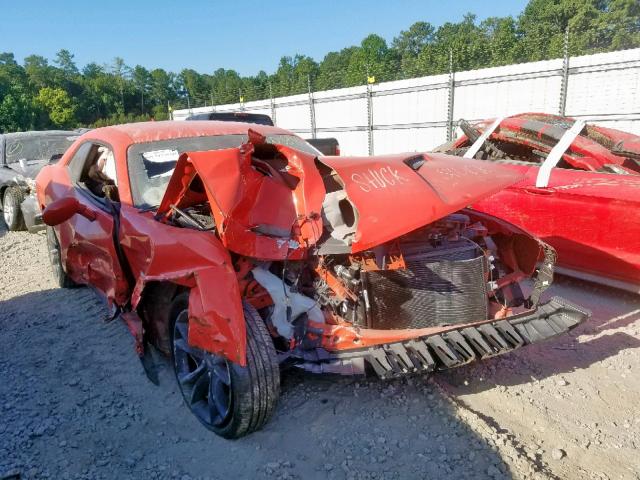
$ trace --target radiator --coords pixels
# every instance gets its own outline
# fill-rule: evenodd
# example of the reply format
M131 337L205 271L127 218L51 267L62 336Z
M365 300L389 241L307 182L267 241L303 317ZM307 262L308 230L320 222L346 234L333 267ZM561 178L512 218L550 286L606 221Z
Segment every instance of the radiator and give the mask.
M373 271L365 273L371 312L369 324L371 328L382 329L395 329L420 328L450 325L485 320L488 315L488 305L486 280L487 262L482 250L475 243L465 240L448 242L445 246L411 254L405 257L406 269Z

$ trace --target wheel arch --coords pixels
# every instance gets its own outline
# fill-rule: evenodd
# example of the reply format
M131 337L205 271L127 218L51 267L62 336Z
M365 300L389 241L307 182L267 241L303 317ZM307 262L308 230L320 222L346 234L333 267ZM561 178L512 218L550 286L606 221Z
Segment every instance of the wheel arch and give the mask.
M170 336L169 329L171 304L178 295L189 290L188 288L168 280L163 280L159 281L150 281L145 284L140 296L137 307L137 312L143 323L143 327L147 335L147 339L160 351L168 355L170 352Z
M3 183L5 184L0 185L0 209L3 209L4 207L3 203L4 197L5 192L11 185L7 183Z
M25 191L24 186L22 185L14 179L4 180L0 185L0 208L3 208L3 203L5 192L10 188L17 188L21 190L26 197L27 193Z
M170 348L169 339L170 306L177 296L185 291L189 291L189 344L215 354L223 355L229 360L242 366L246 366L246 326L239 288L234 269L223 264L206 266L194 271L169 273L156 276L140 276L132 293L131 304L143 321L144 328L153 344L167 354Z

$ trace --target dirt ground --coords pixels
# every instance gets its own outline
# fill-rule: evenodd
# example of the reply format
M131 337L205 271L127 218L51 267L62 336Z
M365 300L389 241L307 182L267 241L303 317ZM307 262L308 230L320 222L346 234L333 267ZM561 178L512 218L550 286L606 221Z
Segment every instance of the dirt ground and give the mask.
M571 334L488 361L437 375L387 382L374 379L315 376L294 371L283 372L283 394L275 417L264 430L238 441L224 441L202 428L184 407L169 367L163 366L159 388L148 382L134 353L133 342L123 323L104 323L105 309L89 288L62 290L54 287L48 264L44 234L8 233L0 227L0 479L37 478L64 479L224 479L228 478L331 479L551 478L640 479L640 297L568 279L558 279L548 295L560 295L592 310L594 316Z

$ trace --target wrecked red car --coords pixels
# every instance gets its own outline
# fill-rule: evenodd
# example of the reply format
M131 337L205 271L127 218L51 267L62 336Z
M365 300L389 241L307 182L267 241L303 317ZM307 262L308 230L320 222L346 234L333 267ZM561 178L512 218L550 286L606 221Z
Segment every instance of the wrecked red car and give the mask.
M450 368L506 352L568 331L586 318L588 313L557 297L540 305L540 294L552 281L555 253L551 248L516 226L464 207L518 180L518 175L503 167L437 154L409 154L358 158L322 157L300 137L276 127L224 122L143 122L103 128L84 134L56 165L46 167L37 178L38 197L46 225L53 269L59 285L88 284L104 295L134 336L137 350L150 377L155 380L152 347L170 357L185 402L201 423L223 437L236 438L261 428L271 416L279 396L280 365L294 366L311 371L354 375L370 370L385 378ZM530 294L524 295L520 283L530 278Z
M485 121L472 125L462 121L461 126L465 134L448 144L439 147L435 150L499 163L523 176L522 180L490 197L474 203L473 208L499 217L525 228L552 246L558 253L558 272L640 293L640 137L613 129L588 124L572 118L538 113L527 113L505 118Z

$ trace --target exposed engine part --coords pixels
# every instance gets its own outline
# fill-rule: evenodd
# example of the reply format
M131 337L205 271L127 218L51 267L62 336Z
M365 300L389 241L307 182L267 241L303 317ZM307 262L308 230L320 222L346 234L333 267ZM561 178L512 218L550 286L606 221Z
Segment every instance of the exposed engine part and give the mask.
M257 264L249 258L239 257L235 265L243 294L255 308L262 309L274 337L280 337L283 351L293 344L304 350L317 346L314 342L320 338L311 324L344 323L367 329L388 330L439 327L496 318L525 303L517 282L517 273L511 278L512 268L501 259L499 247L481 221L472 222L468 214L461 212L451 214L432 223L372 249L352 254L349 247L355 231L357 215L343 190L327 193L323 209L323 222L327 228L324 244L331 243L332 252L315 251L316 256L308 259ZM173 221L194 228L203 229L213 224L210 211L201 204L179 210L174 208ZM323 371L350 369L354 367L321 362ZM546 269L540 277L540 292L549 282ZM311 362L307 368L318 371L318 362Z
M208 204L197 205L181 209L172 204L170 208L172 212L172 220L174 223L187 228L194 228L203 231L210 231L215 230L215 224Z
M355 235L357 223L357 215L344 190L340 190L326 194L323 204L322 210L323 220L328 227L331 237L347 245L351 244L353 236Z
M189 224L194 227L203 231L206 230L206 227L196 219L187 213L183 211L174 205L172 203L170 206L171 209L177 217L182 218Z
M434 248L406 256L406 269L373 271L363 273L367 278L371 315L368 327L382 329L422 328L463 323L475 320L479 321L487 319L488 308L486 278L487 274L487 262L483 250L467 238L452 242L446 241Z
M252 274L254 278L270 295L274 305L273 311L271 315L271 321L278 334L288 339L294 338L294 329L293 322L301 315L306 314L309 320L319 323L324 323L324 316L320 307L316 301L304 295L293 291L291 287L285 281L264 268L259 266L252 269Z
M457 213L443 218L421 229L410 233L395 241L355 255L327 258L315 270L318 275L313 290L316 298L320 304L332 309L335 314L352 324L367 328L386 329L419 328L448 325L474 320L483 321L489 316L488 282L495 258L487 249L487 227L478 223L472 224L468 215Z

